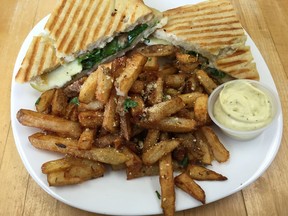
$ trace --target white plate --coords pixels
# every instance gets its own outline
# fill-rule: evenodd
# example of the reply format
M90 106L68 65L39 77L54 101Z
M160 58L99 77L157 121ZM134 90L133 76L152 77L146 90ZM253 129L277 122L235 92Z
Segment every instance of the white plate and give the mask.
M105 214L122 215L144 215L161 213L160 201L157 197L155 191L161 191L157 177L148 177L127 181L125 173L121 171L115 172L109 172L102 178L89 181L78 185L61 187L49 187L46 180L46 175L41 173L41 165L47 161L59 158L59 154L52 153L36 149L29 143L27 137L37 131L19 124L16 118L17 111L21 108L30 109L34 109L35 102L39 96L38 92L31 88L29 84L20 85L15 82L13 77L12 85L11 104L11 114L12 124L16 145L23 162L26 168L35 181L48 193L55 198L67 204L87 211ZM230 158L228 162L222 164L214 163L211 168L228 177L228 180L223 182L198 182L206 193L206 199L207 203L215 201L230 195L242 189L257 179L268 167L273 160L278 150L281 140L283 125L282 111L280 116L269 129L256 139L246 142L235 141L227 137L217 130L219 137L230 152ZM268 68L258 49L253 42L248 36L248 43L251 47L261 78L261 82L267 83L277 92L275 85ZM13 76L15 76L19 68L33 36L42 32L48 17L46 17L37 24L26 38L19 53L15 66ZM181 191L176 188L176 211L197 207L201 204ZM164 10L189 3L197 3L201 1L178 0L177 2L172 0L164 2L150 0L145 2L149 5Z

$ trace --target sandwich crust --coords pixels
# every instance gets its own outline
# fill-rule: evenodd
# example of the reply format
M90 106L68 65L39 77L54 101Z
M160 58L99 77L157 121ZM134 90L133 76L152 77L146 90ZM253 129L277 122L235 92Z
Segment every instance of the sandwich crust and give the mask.
M214 59L220 56L224 56L234 52L245 44L246 36L232 5L229 0L212 0L193 5L187 5L169 10L164 12L164 15L169 18L167 25L163 28L156 31L154 35L158 38L170 41L175 45L181 46L187 50L192 50L201 54L210 59Z
M30 81L32 79L37 76L51 71L60 66L60 62L57 58L55 54L55 50L50 40L42 36L36 36L34 37L33 37L32 41L24 58L22 62L22 64L15 78L17 82L22 83Z
M153 10L144 4L142 0L78 0L60 0L58 5L51 15L45 27L47 33L54 43L57 57L62 59L67 62L72 61L87 50L90 51L97 47L102 48L118 34L132 30L136 26L142 23L146 23L154 17Z

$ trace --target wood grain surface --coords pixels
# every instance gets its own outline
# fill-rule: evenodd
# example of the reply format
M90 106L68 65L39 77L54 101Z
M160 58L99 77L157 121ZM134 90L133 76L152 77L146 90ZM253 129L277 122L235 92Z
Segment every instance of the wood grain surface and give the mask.
M247 215L251 216L276 215L288 215L288 136L287 125L288 105L287 101L288 83L287 77L288 69L288 1L284 0L271 1L263 0L232 0L233 4L239 15L242 24L254 41L262 54L272 74L280 96L284 118L284 125L282 141L278 154L268 170L256 181L241 191L219 201L196 208L176 213L177 216L206 216ZM1 93L0 118L0 216L36 215L47 216L87 216L98 215L74 208L57 201L40 188L28 174L19 156L14 142L10 116L10 93L13 67L19 50L23 41L34 25L49 13L55 5L56 0L45 1L41 0L0 0L0 48L1 52L0 63L0 89Z

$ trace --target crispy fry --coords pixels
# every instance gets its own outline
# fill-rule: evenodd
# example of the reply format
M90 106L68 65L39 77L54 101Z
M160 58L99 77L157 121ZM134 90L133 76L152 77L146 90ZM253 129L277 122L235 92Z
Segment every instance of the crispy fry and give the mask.
M104 108L104 104L101 102L97 100L95 100L88 103L89 104L83 103L80 102L78 108L79 111L86 111L91 110L95 111L102 110Z
M176 177L175 176L174 182L175 180L175 185L190 195L204 204L205 204L205 193L203 189L191 178L190 178L188 174L184 172Z
M84 127L92 128L96 128L102 125L103 121L103 112L101 111L83 111L78 114L79 123Z
M113 91L110 96L109 100L105 107L104 113L102 126L105 130L110 132L112 133L116 132L119 126L119 121L118 121L115 119L119 116L118 115L116 111L117 105L117 100L116 93L117 92Z
M99 148L93 147L89 150L78 150L78 141L74 139L69 139L51 135L46 135L42 133L37 133L29 136L29 140L34 147L41 149L57 152L64 154L69 154L73 156L87 159L101 162L109 164L120 164L127 161L128 159L125 154L121 153L120 151L110 147L104 148Z
M211 151L208 143L206 138L202 132L201 130L196 130L194 134L195 134L196 140L196 145L198 150L196 154L198 154L198 156L197 158L199 163L204 164L210 165L212 163L213 157L212 151Z
M129 91L130 93L134 93L141 94L143 91L145 87L145 85L144 81L138 80L136 80L131 87Z
M147 61L147 57L144 56L138 53L135 53L135 54L130 57L132 58L127 59L126 66L124 70L116 80L115 86L117 91L117 95L126 96L128 93L134 82L137 78L143 67Z
M68 104L68 99L66 95L64 94L63 89L57 89L54 94L53 98L51 102L51 114L58 116L63 116L65 112L66 107Z
M208 94L211 94L214 89L217 88L217 84L209 77L205 71L201 70L197 70L196 72L196 76L199 81L201 84L202 85L203 85L205 89Z
M155 56L151 57L150 56L147 60L146 64L144 66L143 70L146 71L157 71L159 69L158 58Z
M195 104L196 99L201 96L203 95L203 93L197 92L191 92L193 93L181 94L177 96L180 97L185 104L185 107L188 108L193 108Z
M180 62L184 64L190 63L194 63L198 61L198 58L195 56L189 54L178 52L176 52L176 59Z
M137 104L137 106L131 108L130 111L131 114L133 118L138 119L139 117L143 112L143 110L145 106L144 102L141 96L139 95L131 95L131 100L136 102Z
M95 130L87 128L82 132L82 133L78 141L78 149L83 150L87 150L91 149L94 142L95 132Z
M97 86L97 80L98 72L102 70L101 67L97 67L99 68L94 72L90 74L82 86L80 90L79 97L79 101L87 104L91 102L95 97L95 93Z
M164 81L162 77L158 77L155 83L154 87L151 91L151 92L148 96L148 103L152 105L158 103L162 102L163 96Z
M165 118L156 123L144 122L139 121L138 125L141 127L149 129L155 129L167 132L172 132L179 133L190 132L196 129L197 125L197 123L196 121L192 119L188 119L176 117L169 117Z
M138 48L137 51L143 55L149 57L156 57L173 55L174 54L176 50L174 46L170 45L153 45L151 46L146 46Z
M228 160L229 158L229 152L220 141L216 134L215 133L211 128L207 126L203 126L202 128L201 126L201 130L205 136L212 151L215 158L218 162L224 162Z
M161 158L159 161L159 179L161 187L161 206L165 215L169 216L173 216L175 212L175 194L174 183L173 170L171 153L169 153Z
M148 130L148 131L143 144L143 150L141 151L145 152L151 147L155 145L158 141L160 135L160 131L159 130L155 130L152 129Z
M175 97L170 100L166 101L156 104L155 105L144 110L143 117L145 121L152 122L158 122L166 117L167 117L177 112L182 109L185 105L185 104L180 97Z
M51 115L47 114L39 113L34 111L22 109L20 109L17 114L17 118L20 123L26 126L38 128L49 131L55 132L64 136L74 138L79 138L82 132L81 125L77 122L75 122Z
M198 125L205 125L210 123L211 121L211 120L208 113L208 95L204 94L205 95L202 95L196 99L194 107L195 119L198 123Z
M165 76L165 85L172 88L176 88L176 89L181 87L181 86L185 85L185 81L186 75L182 73L178 73L180 74L174 74Z
M51 104L55 91L55 89L50 89L50 90L43 92L35 104L35 105L37 112L45 113L46 114L50 112L51 110Z
M114 81L112 76L110 68L105 65L100 65L98 70L97 71L98 75L97 76L97 85L96 89L95 94L96 99L105 104L108 102L113 85Z
M202 166L189 164L186 171L189 176L193 179L198 180L210 180L220 181L227 180L227 177L224 176L214 171Z
M132 135L132 126L130 120L131 116L130 118L130 113L126 112L124 115L120 115L120 132L123 137L128 141L129 141Z
M120 136L116 133L112 134L111 133L104 135L96 138L94 143L96 147L103 148L103 147L107 147L114 144L117 139L120 139Z
M72 121L76 121L74 122L78 121L78 109L76 104L70 103L66 106L66 107L64 115L64 118Z
M165 140L158 143L151 147L145 152L142 155L142 159L143 163L147 165L151 165L157 162L160 158L169 153L173 151L180 143L180 141L175 139L173 140Z

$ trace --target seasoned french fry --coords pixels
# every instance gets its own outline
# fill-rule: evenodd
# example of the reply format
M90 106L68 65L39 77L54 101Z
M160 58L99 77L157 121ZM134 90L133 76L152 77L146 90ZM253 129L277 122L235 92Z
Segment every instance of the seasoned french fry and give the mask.
M131 58L127 59L126 66L124 70L116 80L115 85L117 91L117 95L126 96L128 92L132 86L134 82L137 78L143 67L147 61L147 57L144 56L138 53L136 53L132 55Z
M145 152L142 155L142 159L143 163L147 165L151 165L157 162L160 158L169 153L173 151L180 143L180 141L175 139L173 140L165 140L158 143L151 147Z
M198 58L195 56L189 54L178 52L176 52L176 59L180 62L184 64L190 63L194 63L198 61Z
M144 81L138 80L136 80L131 87L129 91L131 93L141 94L144 90L145 86L145 85Z
M97 147L101 148L110 146L115 144L114 142L120 137L119 134L115 133L111 134L111 133L104 135L96 138L94 143L96 147Z
M133 118L138 119L139 117L143 112L143 110L145 106L144 102L141 96L139 95L131 95L131 100L137 103L137 106L131 108L130 111L131 114Z
M204 204L205 204L206 195L205 194L204 190L191 178L190 178L188 174L184 172L176 177L175 177L174 181L176 186L183 190L183 191L187 193Z
M158 77L156 81L153 89L149 95L148 96L148 103L152 105L158 103L162 102L163 96L164 81L162 77Z
M141 127L149 129L155 129L167 132L172 132L179 133L190 132L195 130L197 126L197 122L196 121L192 119L188 119L176 117L169 117L165 118L156 123L153 123L140 121L138 124Z
M76 104L70 103L66 106L66 107L64 115L64 118L72 121L76 121L74 122L78 121L78 109Z
M220 141L216 134L215 133L211 128L207 126L203 126L202 128L201 126L201 130L205 136L212 151L215 158L218 162L224 162L228 160L229 158L229 152Z
M66 95L64 93L62 89L57 89L54 94L53 98L51 102L51 114L58 116L63 116L65 112L65 109L68 103L68 99Z
M186 171L189 176L193 179L198 180L203 180L218 181L222 181L227 180L227 177L224 176L214 171L202 166L189 164Z
M170 45L152 45L150 46L146 46L138 48L137 51L143 55L149 57L156 57L173 55L174 54L176 50L174 46Z
M75 138L79 138L82 132L81 125L77 122L72 121L62 118L47 114L40 113L33 111L24 109L20 109L17 114L17 118L19 122L23 125L31 127L39 128L45 130L54 132L62 135L68 137Z
M95 111L102 110L104 108L104 104L101 102L97 100L95 100L88 103L89 104L83 103L80 102L78 108L79 111L86 111L91 110Z
M124 115L120 115L120 132L123 137L128 141L129 141L132 135L132 126L130 120L131 116L130 118L130 113L126 112Z
M78 149L83 150L87 150L91 149L94 142L95 130L87 128L82 132L82 133L78 141Z
M195 104L196 99L201 96L205 94L198 92L191 92L193 93L181 94L177 96L180 97L185 104L185 107L188 108L193 108Z
M144 66L143 70L146 71L157 71L159 68L158 59L155 55L154 57L148 57L146 64Z
M142 150L143 152L147 151L150 147L154 146L158 141L160 135L160 131L159 130L155 130L152 129L148 130L148 131L143 144L143 150Z
M130 159L125 162L126 166L126 171L127 179L131 179L130 178L132 174L140 171L142 167L142 161L136 154L126 147L123 148L123 153Z
M97 85L96 89L95 94L96 99L105 104L108 102L113 85L114 82L114 78L112 76L110 68L105 65L100 65L98 70L97 71L98 74L97 79Z
M68 178L65 177L65 171L58 171L56 172L55 172L47 174L47 180L49 184L49 186L60 186L69 185L78 184L86 180L84 180L78 177Z
M217 84L209 77L205 71L201 70L197 70L196 72L196 76L199 81L201 84L202 85L203 85L205 89L208 94L211 94L214 89L217 88Z
M127 179L130 180L136 178L147 176L154 176L159 175L159 168L158 164L155 164L151 165L142 165L141 169L137 170L138 169L130 170L127 175Z
M117 101L116 92L113 91L110 96L109 100L105 107L104 113L102 126L105 130L110 132L112 133L116 132L119 126L119 121L116 120L118 114L116 110L117 106Z
M29 140L33 146L40 149L47 150L64 154L69 154L73 156L87 159L101 162L109 164L120 164L125 162L128 160L127 156L116 149L111 147L101 148L92 147L92 149L88 150L78 150L78 140L64 138L51 135L47 135L42 133L37 133L29 136Z
M56 89L50 89L50 90L43 92L35 104L36 110L39 112L47 114L48 113L51 111L51 103Z
M103 121L103 112L101 111L83 111L78 114L79 123L84 127L93 128L97 128L97 127L102 125Z
M144 110L143 116L144 120L144 121L153 122L158 122L166 117L167 117L177 112L182 109L185 105L181 98L177 97L175 97L170 100L166 101L156 104L155 105Z
M201 158L197 157L199 163L204 164L211 165L213 159L213 155L209 147L209 145L206 138L202 132L201 130L196 130L194 134L195 134L196 140L196 145L198 150L197 153L199 157Z
M196 99L194 107L195 119L198 123L198 125L206 125L210 123L211 121L211 120L208 113L208 95L204 94Z
M171 153L168 153L168 154L162 157L159 161L159 179L161 187L161 206L165 215L169 216L173 216L175 212L175 196L174 181L173 170Z
M102 70L101 67L97 67L99 68L94 72L90 74L82 86L80 90L79 97L79 101L87 104L94 100L95 96L95 92L97 87L97 80L98 72Z
M178 73L180 74L174 74L165 76L165 85L172 88L176 88L176 89L181 87L181 86L185 85L185 81L186 75L182 73Z

